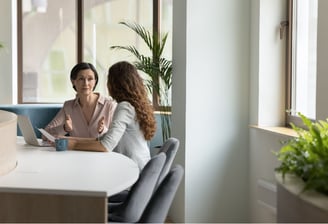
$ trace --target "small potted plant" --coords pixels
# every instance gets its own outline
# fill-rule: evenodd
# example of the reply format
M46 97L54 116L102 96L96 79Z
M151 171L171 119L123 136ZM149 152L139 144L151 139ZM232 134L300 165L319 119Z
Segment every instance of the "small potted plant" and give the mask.
M287 141L280 151L276 153L278 159L281 163L279 167L276 168L276 171L284 176L287 174L291 174L295 175L304 181L305 190L312 189L324 194L328 195L328 122L322 120L315 122L312 121L300 113L299 114L306 128L301 128L291 124L293 129L295 130L298 136Z
M328 122L323 120L317 121L312 121L300 113L299 114L306 128L298 127L292 124L292 128L296 131L297 137L289 139L276 154L278 159L282 163L275 169L277 184L277 222L317 222L328 221L328 132Z

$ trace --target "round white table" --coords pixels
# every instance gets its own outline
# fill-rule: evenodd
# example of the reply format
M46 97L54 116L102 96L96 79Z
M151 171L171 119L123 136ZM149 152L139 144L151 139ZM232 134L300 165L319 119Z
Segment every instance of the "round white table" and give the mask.
M54 147L39 147L27 145L22 137L17 137L17 167L9 173L0 177L0 195L25 194L23 195L34 194L39 198L43 195L56 197L56 195L83 198L89 197L102 198L105 206L104 211L107 214L107 197L126 189L133 185L137 179L139 174L139 170L137 164L127 157L121 154L113 152L101 152L79 151L72 150L57 152ZM52 220L43 220L32 220L35 221L54 221ZM28 221L26 220L15 220L13 221ZM87 221L85 219L77 221ZM2 208L0 203L0 212ZM63 220L54 220L58 222Z

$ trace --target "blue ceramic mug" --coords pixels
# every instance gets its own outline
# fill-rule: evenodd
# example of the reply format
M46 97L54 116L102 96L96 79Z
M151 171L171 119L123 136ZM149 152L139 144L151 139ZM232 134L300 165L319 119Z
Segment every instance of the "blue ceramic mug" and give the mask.
M66 151L68 148L68 139L62 138L58 139L55 139L55 143L56 151Z

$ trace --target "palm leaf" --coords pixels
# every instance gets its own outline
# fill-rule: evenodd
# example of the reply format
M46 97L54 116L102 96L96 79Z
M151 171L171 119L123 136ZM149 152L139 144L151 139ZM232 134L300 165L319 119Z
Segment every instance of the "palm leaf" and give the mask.
M171 131L170 127L171 123L171 117L165 112L170 112L170 108L168 102L169 93L168 92L171 87L172 83L172 61L166 59L162 57L163 52L165 47L168 36L168 32L161 37L156 33L152 34L148 31L142 26L136 23L124 22L118 22L127 27L135 32L144 42L147 46L151 53L151 56L147 56L143 55L133 46L111 46L110 49L115 49L128 51L135 56L137 60L134 63L138 70L142 71L150 78L145 80L145 84L148 90L151 94L155 93L159 96L160 102L163 107L161 112L162 136L164 141L171 136Z
M171 89L170 88L172 84L172 61L166 60L165 58L161 58L160 61L160 66L161 70L160 75L161 79L163 80L165 84L167 89Z
M141 56L141 55L137 49L133 46L111 46L110 49L125 50L133 54L136 58L140 60Z
M160 43L159 54L159 56L161 56L163 52L164 48L165 47L168 35L168 33L166 33L162 39Z
M148 31L143 27L140 25L135 23L131 23L122 21L118 23L126 26L134 31L138 36L142 38L149 48L151 51L153 48L153 44L152 37L149 31Z

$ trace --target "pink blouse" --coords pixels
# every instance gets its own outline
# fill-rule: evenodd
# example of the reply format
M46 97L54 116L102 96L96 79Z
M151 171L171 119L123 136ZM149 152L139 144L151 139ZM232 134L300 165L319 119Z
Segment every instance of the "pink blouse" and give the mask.
M71 100L66 101L61 109L49 124L45 128L49 133L55 136L61 135L65 135L68 133L64 130L65 118L65 114L71 115L73 130L69 134L70 136L81 137L88 137L95 138L100 136L108 131L109 126L112 121L112 118L117 105L116 101L109 97L105 97L98 93L97 94L99 95L95 110L89 123L88 124L83 114L78 98ZM98 134L98 121L103 117L105 117L105 127L102 133Z

